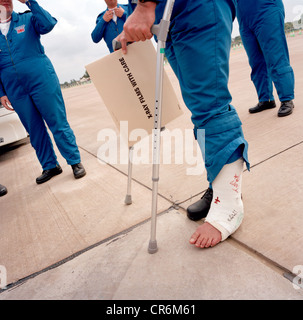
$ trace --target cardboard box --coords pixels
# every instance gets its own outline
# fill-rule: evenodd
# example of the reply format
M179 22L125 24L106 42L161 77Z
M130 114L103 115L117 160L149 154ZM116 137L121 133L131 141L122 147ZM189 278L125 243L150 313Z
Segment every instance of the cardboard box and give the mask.
M86 66L87 71L119 130L120 121L128 121L128 136L122 137L127 140L132 131L136 129L144 129L151 135L154 125L156 62L157 56L155 48L151 41L137 42L129 45L127 54L125 55L119 50L92 63ZM161 127L183 114L180 105L173 87L164 68L163 80L162 119ZM127 141L129 145L134 142Z

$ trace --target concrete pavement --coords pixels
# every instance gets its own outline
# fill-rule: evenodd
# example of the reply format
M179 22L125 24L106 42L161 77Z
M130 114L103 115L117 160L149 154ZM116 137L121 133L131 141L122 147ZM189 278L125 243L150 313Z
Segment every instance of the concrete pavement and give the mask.
M301 250L303 235L303 169L303 70L302 66L303 48L303 34L288 39L292 65L295 71L296 83L295 113L285 118L277 118L277 109L268 110L251 116L247 110L257 102L255 90L250 80L250 71L244 49L231 50L230 91L242 122L245 135L250 144L249 155L252 167L250 172L245 171L243 179L243 196L245 208L245 219L239 230L226 241L211 249L198 250L187 242L199 223L187 220L186 207L198 199L207 187L206 175L188 175L188 169L193 169L196 165L186 161L182 163L162 164L160 170L157 235L159 250L154 256L147 253L150 230L151 194L151 164L134 165L132 190L133 204L127 207L124 203L127 181L127 164L105 164L98 153L103 142L98 139L100 131L107 128L119 133L93 84L63 90L69 121L75 133L87 174L84 178L77 180L73 178L71 169L57 151L59 161L64 172L43 185L36 185L35 180L42 170L28 141L16 147L10 147L0 150L0 183L8 187L8 194L0 199L0 279L6 273L8 289L0 292L0 300L19 299L80 299L133 300L178 299L182 300L227 299L303 299L303 291L297 287L298 277L303 274L303 258ZM183 104L184 114L166 126L167 130L179 128L184 131L192 128L189 113ZM166 68L180 101L182 100L177 81L171 70Z

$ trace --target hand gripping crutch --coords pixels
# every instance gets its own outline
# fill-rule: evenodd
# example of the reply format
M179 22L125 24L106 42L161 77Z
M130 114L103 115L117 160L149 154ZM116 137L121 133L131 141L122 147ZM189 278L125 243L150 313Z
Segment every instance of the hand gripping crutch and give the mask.
M152 181L152 200L151 223L151 234L148 249L149 254L157 253L158 249L156 237L157 210L158 194L159 170L160 160L161 134L162 103L164 59L164 50L166 45L166 41L169 29L170 21L171 16L175 0L167 0L163 16L159 24L152 27L152 33L157 36L157 56L156 79L155 102L154 124L153 135L153 158Z

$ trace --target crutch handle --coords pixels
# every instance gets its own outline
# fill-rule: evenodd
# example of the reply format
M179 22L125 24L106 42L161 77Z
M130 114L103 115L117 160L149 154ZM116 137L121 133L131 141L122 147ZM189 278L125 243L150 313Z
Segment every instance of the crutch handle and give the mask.
M114 39L112 42L112 46L114 51L118 50L122 48L122 46L121 42L118 41Z
M170 21L167 21L162 19L159 24L154 24L151 29L151 32L156 36L158 40L165 42L167 38L168 33L170 24Z
M118 50L122 48L122 46L121 42L118 41L114 39L112 42L112 46L114 51ZM131 44L133 42L127 42L127 45Z
M168 31L169 27L169 21L163 21L163 20L158 24L154 24L151 29L152 34L154 34L158 39L162 41L166 41ZM122 48L122 43L114 39L112 42L112 46L114 51L118 50ZM127 42L127 45L131 44L133 42Z

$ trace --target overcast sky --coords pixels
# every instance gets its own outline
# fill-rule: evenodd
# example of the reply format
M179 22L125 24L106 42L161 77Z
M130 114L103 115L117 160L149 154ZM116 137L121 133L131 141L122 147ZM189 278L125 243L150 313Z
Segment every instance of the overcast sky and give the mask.
M108 54L109 52L103 39L99 44L93 43L91 39L91 33L95 26L96 19L99 13L105 10L106 6L104 0L38 0L39 4L48 11L59 21L52 32L46 35L42 36L42 43L45 47L46 53L51 60L55 68L61 83L68 82L73 79L77 80L82 77L85 72L85 65L90 63ZM286 15L286 21L293 21L303 13L303 0L284 0ZM18 12L22 12L28 9L26 5L14 0L14 11ZM233 36L238 35L238 25L235 21ZM128 0L117 0L121 4L125 4Z

